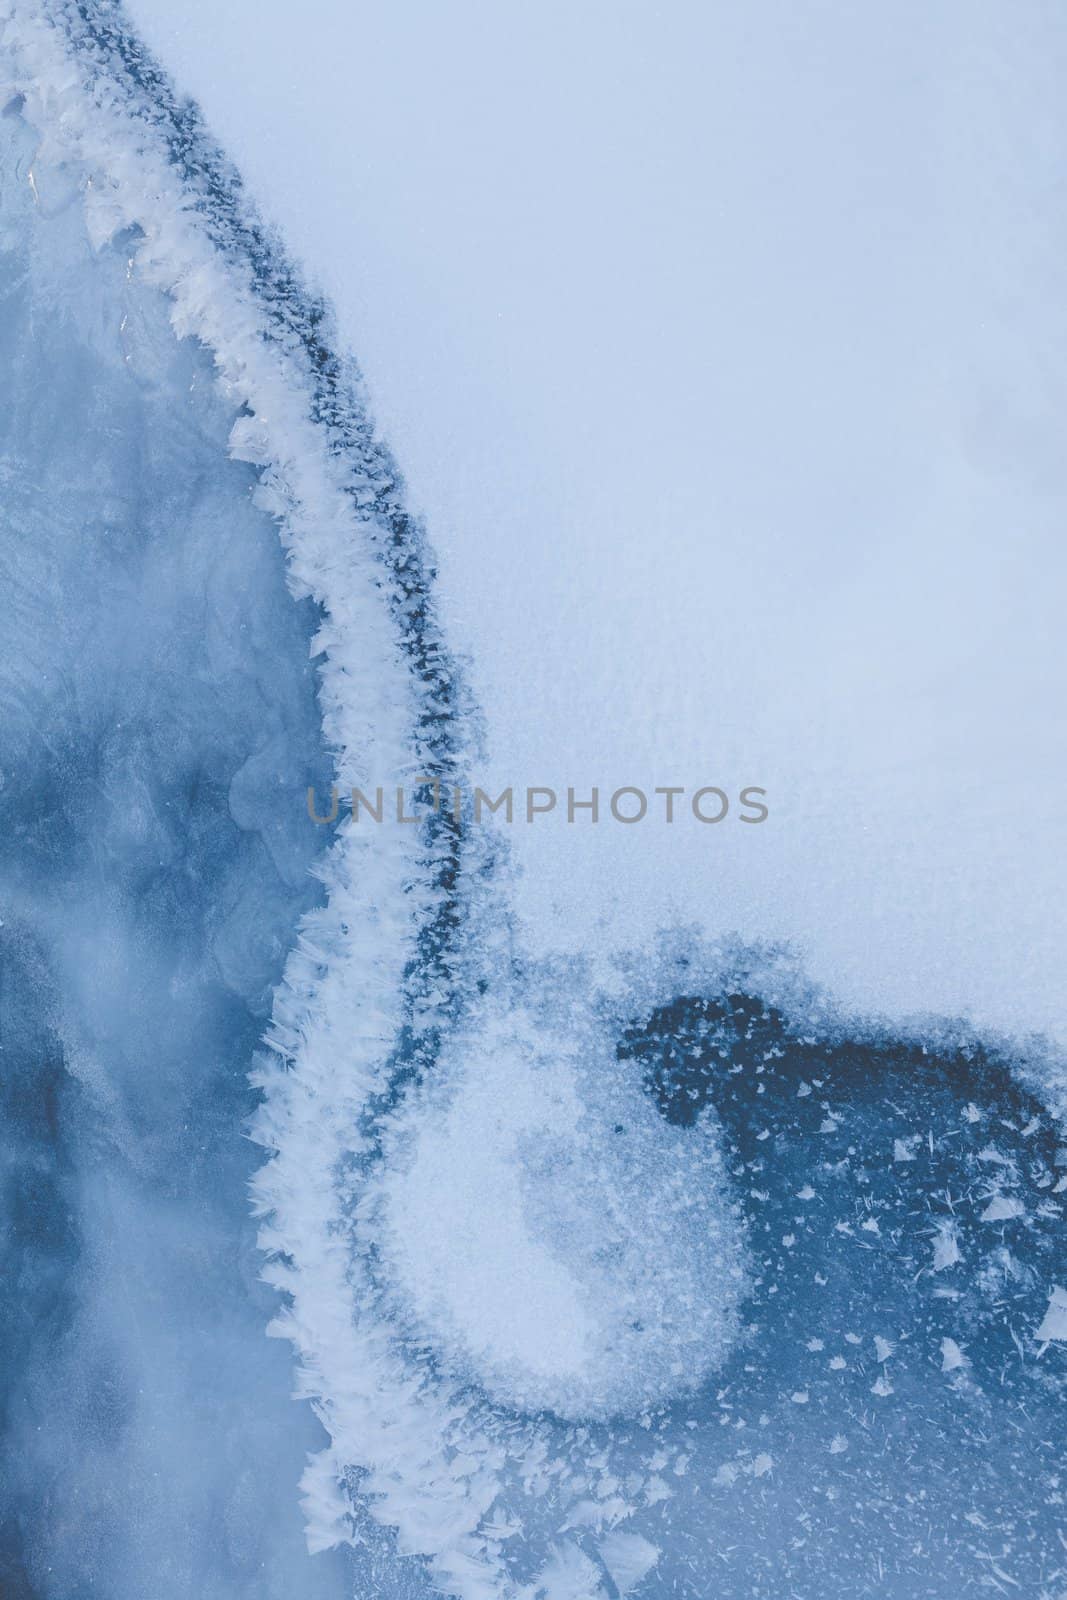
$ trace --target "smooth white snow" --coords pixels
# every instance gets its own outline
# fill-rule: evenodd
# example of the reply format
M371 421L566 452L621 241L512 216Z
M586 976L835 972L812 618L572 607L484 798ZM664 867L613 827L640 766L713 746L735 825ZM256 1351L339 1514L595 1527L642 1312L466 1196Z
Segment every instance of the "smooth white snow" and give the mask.
M512 830L523 873L517 902L534 949L631 947L664 922L795 941L813 977L863 1013L971 1012L982 1025L1067 1036L1061 959L1067 933L1063 590L1067 470L1059 429L1067 402L1067 317L1060 285L1067 229L1056 195L1067 156L1067 21L1036 0L861 8L568 5L556 0L522 11L473 0L369 9L338 0L274 0L131 0L132 13L238 161L256 196L329 292L441 556L442 591L456 642L468 647L490 734L490 785L764 784L772 813L766 825L567 824L560 814Z

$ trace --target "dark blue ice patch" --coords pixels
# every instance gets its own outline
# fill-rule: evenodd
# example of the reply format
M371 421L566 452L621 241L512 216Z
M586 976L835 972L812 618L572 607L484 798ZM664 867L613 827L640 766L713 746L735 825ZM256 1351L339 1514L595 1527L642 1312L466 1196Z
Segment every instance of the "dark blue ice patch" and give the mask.
M880 1030L823 1031L746 992L680 996L624 1030L617 1054L634 1062L662 1115L677 1126L693 1126L710 1106L721 1124L756 1272L745 1342L708 1387L691 1472L702 1480L672 1536L700 1547L723 1595L941 1596L979 1586L1029 1594L1058 1593L1065 1575L1063 1446L1066 1346L1036 1339L1053 1285L1067 1283L1063 1211L1067 1158L1061 1130L1005 1051L972 1038L896 1038ZM774 1463L753 1476L750 1455L735 1467L725 1446L742 1439ZM710 1565L706 1551L731 1507L739 1519ZM670 1592L706 1594L705 1578Z
M91 249L76 175L36 163L36 137L16 112L0 122L0 350L7 400L0 412L0 586L5 602L0 665L0 1084L5 1297L0 1317L0 1590L13 1597L249 1595L337 1595L344 1579L337 1557L308 1558L296 1488L306 1455L323 1437L307 1410L291 1404L288 1353L263 1337L274 1301L261 1285L246 1186L259 1158L241 1135L256 1102L246 1077L299 916L322 895L309 869L325 841L303 810L305 785L328 780L309 643L319 621L311 602L293 604L276 526L251 503L255 474L226 456L232 414L218 394L207 354L173 336L167 302L128 272L129 237Z

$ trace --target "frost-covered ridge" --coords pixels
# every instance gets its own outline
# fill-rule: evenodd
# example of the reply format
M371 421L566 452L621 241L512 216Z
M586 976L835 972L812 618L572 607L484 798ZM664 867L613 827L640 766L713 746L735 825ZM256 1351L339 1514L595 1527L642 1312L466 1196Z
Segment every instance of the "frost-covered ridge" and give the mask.
M506 918L481 920L465 885L492 847L484 830L465 848L454 821L444 812L421 828L342 829L322 871L329 904L305 919L276 1001L268 1057L254 1077L265 1093L254 1134L272 1154L255 1187L270 1278L289 1298L272 1331L290 1338L300 1355L300 1393L310 1398L333 1440L304 1476L305 1503L312 1549L350 1537L357 1508L398 1531L398 1550L426 1556L439 1586L462 1596L599 1593L609 1560L635 1583L656 1558L654 1544L617 1526L635 1509L618 1499L578 1524L611 1536L598 1555L582 1554L572 1539L549 1536L569 1504L580 1504L590 1436L534 1415L497 1430L491 1404L463 1393L471 1374L428 1363L395 1313L388 1262L360 1233L361 1172L380 1150L380 1128L402 1083L418 1083L458 1010L461 920L468 969L498 967L492 947L506 936ZM2 14L8 90L42 138L35 163L80 171L91 238L128 238L131 268L171 296L175 334L195 337L213 353L219 387L235 411L230 453L260 469L257 503L278 519L294 595L310 595L320 607L321 704L340 788L432 773L445 781L468 770L476 722L438 630L429 591L432 575L421 530L405 510L398 473L369 422L355 370L332 354L329 319L250 212L237 178L206 136L195 107L178 99L131 32L118 5L9 5ZM523 1524L504 1508L517 1493L544 1528L509 1557ZM597 1133L570 1129L574 1159L595 1154ZM513 1028L520 1070L535 1053ZM658 1141L673 1142L644 1106ZM686 1387L699 1366L669 1380ZM640 1218L622 1221L637 1243Z
M421 529L404 509L401 480L367 415L356 371L331 353L329 318L253 215L236 176L206 134L195 106L180 99L133 35L119 5L6 5L0 13L6 98L20 97L24 116L42 135L36 163L81 170L90 237L101 242L129 230L131 266L172 298L175 334L195 337L212 351L220 388L235 410L230 453L260 468L257 502L278 519L294 595L310 595L320 607L321 707L339 786L468 769L457 714L463 693L454 664L441 642L428 590L432 573ZM369 1094L388 1091L395 1042L406 1029L405 1071L418 1067L453 1003L447 936L455 923L459 844L448 814L420 829L377 830L372 851L352 832L339 837L323 869L329 905L305 921L278 996L270 1037L277 1056L258 1075L268 1095L256 1136L277 1155L262 1172L256 1203L275 1219L264 1228L264 1245L301 1263L298 1272L275 1271L294 1302L276 1330L294 1338L303 1360L302 1385L335 1435L343 1428L335 1400L364 1375L368 1394L350 1398L361 1429L358 1449L341 1440L334 1460L317 1462L305 1483L312 1545L344 1537L348 1505L338 1485L345 1466L375 1457L373 1353L351 1349L344 1249L307 1256L308 1241L326 1239L338 1216L329 1139L341 1155ZM428 1464L437 1430L414 1448L432 1497L436 1491Z

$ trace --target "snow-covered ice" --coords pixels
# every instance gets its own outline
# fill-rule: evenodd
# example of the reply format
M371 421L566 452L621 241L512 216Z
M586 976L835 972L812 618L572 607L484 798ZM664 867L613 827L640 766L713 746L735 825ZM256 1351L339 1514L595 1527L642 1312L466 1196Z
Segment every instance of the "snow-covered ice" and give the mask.
M743 1257L713 1114L703 1118L698 1134L684 1134L667 1126L630 1072L620 1072L611 1036L575 1032L573 1011L554 1024L511 1005L461 1031L439 1063L439 1074L428 1100L415 1096L396 1122L370 1234L399 1294L398 1314L442 1357L504 1404L576 1419L631 1414L700 1387L736 1341L744 1280Z
M179 98L111 0L4 0L0 21L5 97L0 325L16 402L3 422L3 555L11 645L0 680L5 755L2 960L11 1296L5 1316L4 1577L19 1598L374 1594L389 1600L614 1600L618 1597L941 1595L990 1581L1034 1595L1062 1588L1064 1072L1050 957L1061 901L1026 853L1001 853L1020 880L974 878L986 811L970 809L944 865L936 826L910 856L898 802L913 797L914 756L958 749L934 716L913 744L891 711L862 736L867 694L817 748L864 751L896 730L898 763L852 770L861 800L885 774L886 850L827 849L835 813L810 796L762 859L743 831L713 859L699 825L639 847L637 829L562 837L450 817L317 828L302 804L307 787L427 786L543 754L562 724L552 694L537 736L519 741L552 587L520 541L511 557L532 574L528 635L495 603L472 629L447 587L465 567L450 533L444 601L427 541L329 308L309 292L191 106ZM959 551L955 512L981 499L963 446L913 522L860 573L835 534L832 586L801 612L813 662L788 730L809 729L811 697L871 635L893 670L885 690L959 672L964 639L1000 637L984 610L1018 449L972 527L971 610L937 611ZM656 559L675 607L727 646L755 579L793 587L812 550L753 561L727 538L705 568ZM618 559L594 521L597 570L620 579L564 676L569 760L598 725L579 680L648 580L649 522ZM731 671L715 701L720 759L772 750L757 702ZM893 606L818 654L830 600L860 618L873 583L903 603L925 576L933 586L896 643ZM330 191L277 98L270 113L319 215ZM1045 553L1062 486L1047 457L1024 550ZM1048 617L1027 577L1012 602L1037 624L1012 683L1030 687ZM224 107L209 72L204 92L245 156L259 114L246 94ZM304 248L282 165L275 195L250 156L259 198ZM606 732L587 749L645 767L653 747ZM914 435L882 483L926 481ZM962 714L992 692L985 656L952 706ZM950 147L987 61L958 76ZM245 1197L251 1188L271 1297L257 1284ZM785 634L763 690L799 642L772 600L768 615ZM971 769L971 746L938 769L944 790ZM660 662L633 704L666 702ZM288 14L264 4L252 51ZM1012 52L1008 72L1032 72L1038 40ZM218 22L223 42L249 21L238 4ZM570 634L557 616L546 642L561 660ZM1031 275L1040 278L1046 240L1031 230ZM348 316L333 253L319 263ZM1000 255L973 300L999 292ZM916 652L924 618L944 648ZM675 739L697 724L685 694ZM1023 952L1021 906L1038 933ZM458 661L445 621L474 657Z

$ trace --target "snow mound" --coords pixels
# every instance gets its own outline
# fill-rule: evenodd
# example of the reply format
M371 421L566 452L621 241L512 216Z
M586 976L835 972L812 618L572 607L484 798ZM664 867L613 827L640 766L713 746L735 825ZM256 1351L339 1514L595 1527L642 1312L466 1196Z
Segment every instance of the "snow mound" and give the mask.
M635 1411L691 1390L719 1363L734 1341L744 1275L716 1129L706 1117L695 1134L668 1126L630 1072L620 1073L607 1042L591 1034L566 1037L524 1012L487 1018L481 1032L463 1037L440 1064L449 1093L415 1098L399 1122L380 1183L374 1236L398 1301L398 1315L455 1375L479 1383L496 1401L526 1411L549 1410L566 1419L602 1418Z

